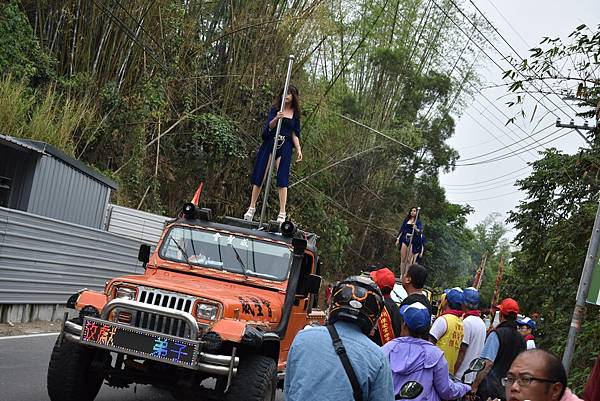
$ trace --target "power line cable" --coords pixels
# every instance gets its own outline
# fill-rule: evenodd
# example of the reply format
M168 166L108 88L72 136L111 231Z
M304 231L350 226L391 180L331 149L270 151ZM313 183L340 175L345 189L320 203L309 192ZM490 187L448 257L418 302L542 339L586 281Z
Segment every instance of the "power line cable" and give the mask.
M520 172L528 168L529 168L529 166L525 166L525 167L518 169L500 176L495 177L487 180L470 183L458 184L447 184L443 186L445 187L449 186L452 187L458 187L469 186L486 183L492 181L498 180L518 172Z
M477 165L490 163L502 160L513 157L519 154L525 153L528 149L523 150L523 151L511 154L506 154L495 158L482 161L478 162L462 164L456 164L456 167L475 166ZM547 141L542 144L543 145L547 144L564 137L569 134L575 130L571 130L564 134L557 137L551 139ZM560 131L559 129L546 136L545 138L556 133Z
M520 55L514 48L504 37L498 30L489 20L485 15L477 6L472 0L469 0L470 2L491 27L509 47L517 56L521 61L525 61ZM551 92L555 95L577 115L577 111L568 103L560 96L553 90L545 80L541 79L542 83L546 85ZM535 70L531 70L537 78L541 78ZM453 0L449 0L454 4L456 8L457 7ZM461 14L465 15L464 14L461 10ZM526 75L520 74L524 77ZM465 16L467 19L469 18Z
M462 33L470 39L472 43L482 51L500 70L504 72L504 70L488 53L483 50L479 44L459 26L435 0L431 0L452 22ZM473 23L452 0L449 0L470 23L480 35L484 39L505 59L507 58L503 53L499 51L495 45L480 31L476 24ZM541 105L549 111L551 110L543 103L541 99L538 99L531 93L525 89L522 90L527 93ZM569 117L571 117L561 109L549 98L546 93L542 98L546 98L551 103L559 110ZM589 140L584 135L580 134L583 139L589 144L590 144ZM519 70L515 70L521 75L526 78ZM552 113L558 118L560 117L552 111Z
M456 194L469 194L474 193L487 192L502 188L504 188L508 186L515 186L516 182L517 181L513 180L512 181L505 183L493 186L494 187L476 189L462 190L454 189L456 190L446 190L447 193Z
M516 190L518 191L514 191L490 197L475 199L465 200L461 200L455 202L459 203L465 203L490 200L501 198L521 192L520 190Z
M506 17L502 14L498 8L494 5L492 0L487 0L490 4L498 13L507 24L514 33L520 38L524 45L528 48L530 48L529 44L527 42L523 37L512 25Z
M480 95L508 120L510 118L493 102L484 94L475 85L470 82L467 82L469 86L473 88ZM525 138L529 138L530 134L528 133L522 128L519 125L515 124L516 127L523 132L526 136L524 139L515 134L520 140L525 140ZM467 43L472 40L452 19L451 20L461 31L465 35L467 39ZM479 52L478 54L482 52L489 58L494 62L495 62L482 48L478 46ZM415 28L410 21L408 21L407 17L402 17L404 22L408 23L414 30ZM428 47L440 57L441 55L438 50L432 46ZM442 57L441 59L445 62L446 65L450 65L450 63L446 62L446 59ZM447 19L449 16L442 8L442 11L445 15ZM475 97L474 100L481 104ZM544 104L543 106L548 110L549 110ZM436 6L441 9L437 4L436 2ZM454 68L452 65L452 72ZM498 67L503 70L499 65ZM500 140L499 142L503 144ZM507 136L511 136L507 134Z
M453 0L449 0L450 2L476 30L482 38L483 38L490 44L492 48L496 50L505 61L508 58L490 41L488 37L481 32L477 26L460 8ZM476 5L475 7L481 14L488 23L496 32L513 50L522 61L521 57L504 38L485 16L479 10ZM543 79L542 83L546 85L554 95L555 95L564 103L576 113L576 110L556 93ZM546 98L550 103L568 117L571 116L556 105L553 100L549 98L547 94L544 94L542 99ZM540 104L549 111L551 110L539 99L539 100L529 91L523 88L523 91L528 94ZM514 67L511 63L507 61L516 72L524 78L528 79L519 69ZM492 58L488 54L484 52L496 66L504 72L504 69ZM590 145L592 144L584 135L578 132L579 135ZM466 35L467 35L462 28L449 17L450 20ZM445 11L433 0L432 1L445 13ZM475 41L471 39L475 46L480 47ZM557 114L551 111L555 117L560 118ZM534 70L534 74L538 75ZM470 0L473 5L475 4Z
M505 136L508 136L512 141L508 146L479 121L480 120L469 113L466 109L464 114L469 117L478 125L491 136L497 141L501 144L507 146L507 147L515 145L522 140L522 139L517 136L520 140L515 140L509 134L505 132ZM472 105L475 110L478 111L481 116L494 125L496 125L488 117ZM521 157L519 157L522 161L527 162L526 160Z
M507 146L501 147L485 153L483 153L477 156L463 159L459 159L463 162L473 160L487 156L498 152L506 149L510 147L508 144ZM547 126L533 133L532 136L540 133L555 125L556 124L552 123ZM546 137L542 138L543 139Z
M511 183L515 183L518 179L528 175L530 172L525 172L513 177L506 178L502 180L498 180L494 182L487 183L476 185L467 186L459 187L450 187L448 188L444 187L445 190L451 192L458 192L468 190L488 190L493 189L497 187L505 186Z

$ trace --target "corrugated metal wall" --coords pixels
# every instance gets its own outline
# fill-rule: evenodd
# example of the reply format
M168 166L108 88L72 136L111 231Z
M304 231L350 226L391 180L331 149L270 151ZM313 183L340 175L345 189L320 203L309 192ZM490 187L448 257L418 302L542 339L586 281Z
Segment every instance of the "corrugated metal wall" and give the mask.
M36 172L31 189L27 210L32 213L41 215L90 227L101 228L104 218L110 192L110 188L59 160L44 154L39 160L36 168Z
M169 218L162 216L141 211L112 204L110 204L108 208L106 228L108 231L142 241L147 244L156 245L159 240L166 222Z
M98 290L102 289L106 281L119 275L142 273L141 263L136 260L140 242L111 233L10 209L0 208L0 303L9 304L50 304L65 303L69 296L78 290L85 287Z

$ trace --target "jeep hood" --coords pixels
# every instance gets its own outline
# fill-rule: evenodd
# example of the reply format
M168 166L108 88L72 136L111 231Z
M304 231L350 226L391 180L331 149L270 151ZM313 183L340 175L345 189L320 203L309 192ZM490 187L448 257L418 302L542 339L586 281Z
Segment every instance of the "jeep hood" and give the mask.
M285 294L281 291L262 288L247 282L229 282L214 278L167 271L157 270L155 274L140 276L126 276L113 280L117 282L126 282L146 287L160 289L166 291L180 293L218 302L223 306L222 313L222 318L233 318L260 323L278 323L281 317Z

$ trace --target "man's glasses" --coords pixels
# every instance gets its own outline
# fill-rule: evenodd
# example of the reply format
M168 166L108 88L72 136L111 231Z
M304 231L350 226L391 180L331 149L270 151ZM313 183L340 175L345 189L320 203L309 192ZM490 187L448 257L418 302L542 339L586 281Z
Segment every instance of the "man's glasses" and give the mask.
M533 377L531 376L522 376L518 377L506 377L501 379L502 386L510 386L516 382L517 382L519 386L526 387L530 385L532 381L537 381L541 382L554 383L559 381L557 380L553 380Z

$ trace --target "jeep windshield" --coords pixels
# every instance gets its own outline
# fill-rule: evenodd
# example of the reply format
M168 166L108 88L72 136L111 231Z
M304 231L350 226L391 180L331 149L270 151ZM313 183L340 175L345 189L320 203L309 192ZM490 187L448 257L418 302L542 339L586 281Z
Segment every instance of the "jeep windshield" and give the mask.
M162 244L159 254L161 258L184 263L191 266L199 266L238 273L273 280L282 281L287 278L291 259L291 251L287 246L254 239L239 235L223 233L188 227L177 226L171 228Z

